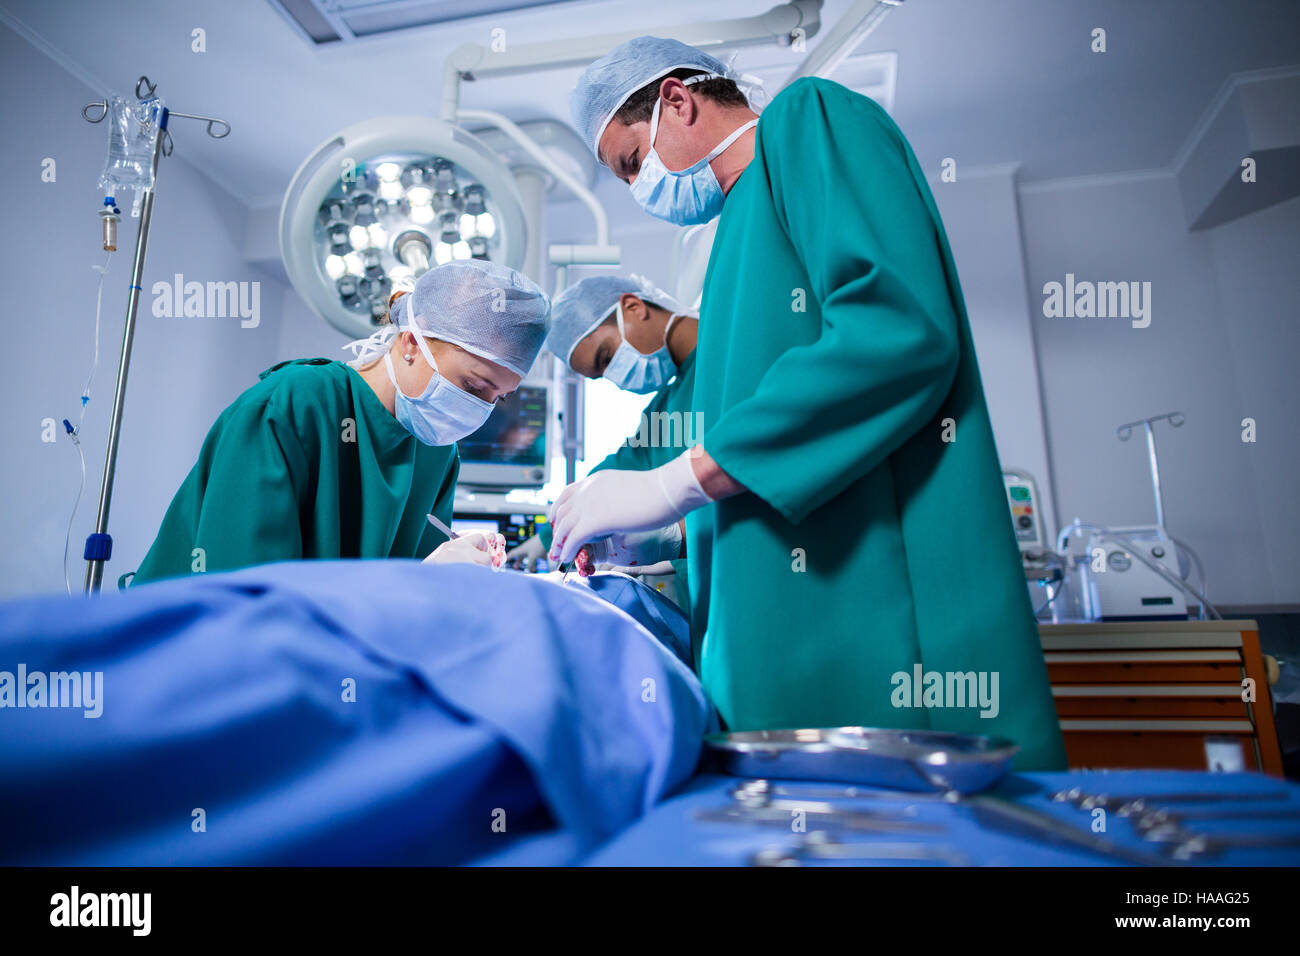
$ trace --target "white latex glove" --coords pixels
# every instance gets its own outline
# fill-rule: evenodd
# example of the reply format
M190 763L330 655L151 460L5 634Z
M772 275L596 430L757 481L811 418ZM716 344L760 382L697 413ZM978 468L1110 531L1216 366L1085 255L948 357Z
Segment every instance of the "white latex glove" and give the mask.
M550 517L553 528L551 559L570 563L585 543L608 537L611 533L655 530L673 524L688 512L711 501L696 479L688 451L662 466L648 471L601 471L566 487L552 507Z
M489 567L498 567L505 562L505 538L499 534L476 531L463 534L440 545L424 559L423 563L432 564L459 563L471 563Z
M675 522L663 528L626 533L618 532L604 539L589 543L588 548L592 560L599 566L629 567L646 566L681 557L682 547L682 535L679 523Z

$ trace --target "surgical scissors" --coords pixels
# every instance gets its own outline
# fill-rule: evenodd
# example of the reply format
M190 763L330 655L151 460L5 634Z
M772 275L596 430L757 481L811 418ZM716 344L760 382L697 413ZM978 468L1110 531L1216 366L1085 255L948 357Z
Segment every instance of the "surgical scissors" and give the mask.
M796 840L792 845L766 847L754 854L750 861L752 867L779 867L802 866L806 860L899 861L934 862L957 866L970 866L969 859L946 844L890 842L843 842L823 831L813 831Z

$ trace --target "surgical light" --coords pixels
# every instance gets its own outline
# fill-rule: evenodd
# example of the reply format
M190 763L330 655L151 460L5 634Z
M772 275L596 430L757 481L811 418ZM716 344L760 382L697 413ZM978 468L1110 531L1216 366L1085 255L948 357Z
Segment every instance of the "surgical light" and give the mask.
M293 287L317 314L351 337L366 337L387 313L388 298L395 288L408 287L430 267L454 260L481 258L518 268L523 264L526 228L522 201L511 172L493 150L459 127L429 117L404 117L374 119L344 129L319 146L296 172L283 201L280 219L280 250Z

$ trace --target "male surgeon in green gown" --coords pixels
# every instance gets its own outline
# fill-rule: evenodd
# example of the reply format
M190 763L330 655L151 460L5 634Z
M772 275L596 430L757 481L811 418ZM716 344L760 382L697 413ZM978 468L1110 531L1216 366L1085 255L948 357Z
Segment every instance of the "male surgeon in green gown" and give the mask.
M698 665L703 682L730 730L856 725L921 728L1009 737L1021 747L1017 769L1063 769L1063 742L1005 500L997 456L958 278L937 208L909 144L875 102L826 79L802 78L773 98L759 122L722 62L675 41L643 36L622 45L586 69L571 99L576 125L599 160L631 186L633 196L649 214L681 226L720 218L705 281L696 361L695 406L705 419L701 444L651 472L602 471L566 488L552 508L556 559L569 560L583 544L610 534L661 527L685 515Z
M590 379L604 378L622 390L653 396L642 411L637 431L591 469L591 474L603 470L650 470L668 462L698 440L697 417L693 409L694 363L699 321L673 297L642 276L600 275L587 277L564 290L553 302L546 348L576 372ZM592 545L593 564L646 567L668 560L673 570L672 588L679 604L689 609L687 561L681 557L684 532L679 521L661 529L614 536ZM538 535L509 552L507 559L531 560L544 555L552 543L550 524L543 524Z

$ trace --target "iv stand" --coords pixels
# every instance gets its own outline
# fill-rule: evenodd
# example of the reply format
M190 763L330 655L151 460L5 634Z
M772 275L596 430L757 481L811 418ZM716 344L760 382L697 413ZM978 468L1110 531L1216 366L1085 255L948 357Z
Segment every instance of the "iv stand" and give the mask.
M1150 469L1156 512L1156 523L1161 531L1166 531L1155 440L1152 425L1160 420L1167 420L1172 427L1180 427L1186 422L1183 413L1175 411L1132 422L1119 426L1115 432L1120 441L1130 441L1134 427L1141 425L1145 427Z
M84 588L87 594L98 593L102 586L104 563L111 557L112 541L107 529L111 502L125 393L149 234L155 188L151 185L143 194L124 330L95 529L87 538L84 553L87 564ZM207 122L207 134L218 139L230 134L230 125L223 120L190 114L174 113L162 106L158 122L158 132L152 159L152 172L155 183L160 156L171 154L168 120L171 115ZM82 111L83 118L92 123L101 122L108 114L108 104L106 100L86 105ZM142 101L154 95L155 86L143 75L136 83L136 97ZM104 110L99 119L91 119L87 112L98 105ZM224 126L224 132L214 132L214 123Z

